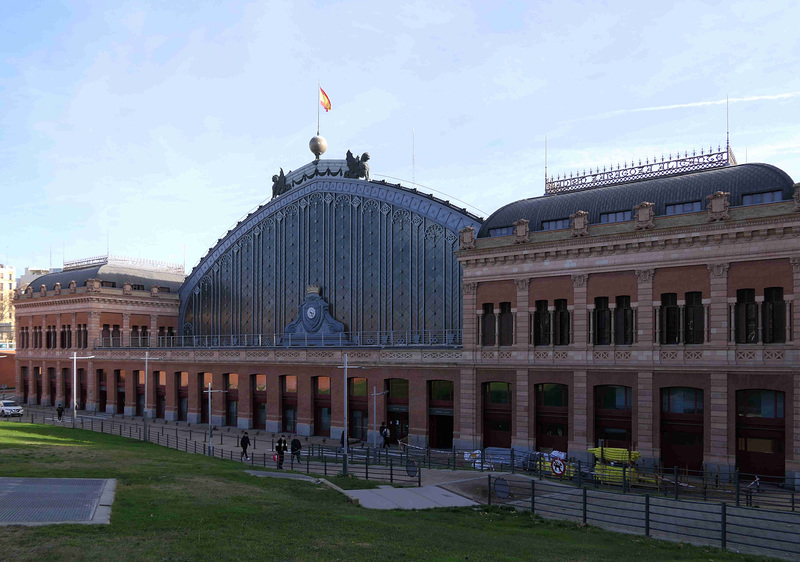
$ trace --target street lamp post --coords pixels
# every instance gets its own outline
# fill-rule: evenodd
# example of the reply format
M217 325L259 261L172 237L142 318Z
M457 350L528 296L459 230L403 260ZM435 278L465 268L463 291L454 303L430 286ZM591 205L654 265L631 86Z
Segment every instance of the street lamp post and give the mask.
M347 353L343 353L344 365L337 367L344 370L344 412L343 416L344 420L343 428L343 437L342 441L343 445L343 475L348 476L348 458L347 454L348 450L348 362ZM351 369L360 369L363 367L357 366L350 366Z
M377 449L377 419L376 396L387 395L390 391L386 390L379 393L378 394L376 386L373 386L373 421L374 441L375 441L374 445Z
M217 392L224 393L228 392L224 389L218 390L212 390L212 384L210 381L208 384L208 390L204 392L208 393L208 445L209 456L211 453L212 427L213 427L212 420L212 393Z
M145 358L134 358L139 360L143 359L145 362L145 393L144 397L143 418L143 440L148 441L147 436L147 413L146 408L148 396L148 388L149 376L148 365L149 359L158 360L164 359L163 357L159 357L149 358L149 350L145 350Z
M73 352L73 406L72 427L74 430L75 426L75 419L77 415L77 369L76 367L78 358L82 360L94 358L95 356L78 357L77 352Z

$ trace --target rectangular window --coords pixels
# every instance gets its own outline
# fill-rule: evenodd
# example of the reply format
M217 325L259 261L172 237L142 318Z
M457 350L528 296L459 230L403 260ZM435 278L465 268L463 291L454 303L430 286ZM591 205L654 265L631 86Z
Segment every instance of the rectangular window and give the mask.
M631 300L630 296L616 296L616 308L614 312L615 318L615 345L631 345L633 342L633 310L631 306Z
M737 300L734 313L735 319L735 337L736 343L746 344L758 342L758 306L755 300L755 289L739 289L737 292Z
M783 419L785 414L784 393L779 391L765 390L756 389L754 390L743 390L737 391L737 414L740 416L773 419Z
M690 202L675 204L668 204L665 209L666 215L672 215L690 213L694 212L698 212L702 210L700 201L694 201Z
M482 328L482 346L495 346L495 320L494 307L493 303L483 303Z
M673 345L679 343L679 329L680 311L677 302L677 293L666 293L661 295L660 325L661 335L661 344L666 345Z
M331 384L330 377L315 377L315 394L320 395L326 395L330 396L331 392Z
M487 402L491 404L510 404L511 397L510 394L510 384L501 382L491 382L486 385Z
M703 414L703 392L701 389L674 387L672 388L662 388L662 412L676 414Z
M548 310L548 300L537 300L535 304L534 320L533 324L534 330L533 337L535 346L545 346L550 345L550 313Z
M409 384L407 379L390 379L387 384L388 388L388 400L392 401L395 400L403 401L407 402L409 398Z
M225 388L231 390L238 390L238 374L235 373L225 374L226 379L226 383Z
M555 310L553 316L553 331L554 345L568 345L570 342L570 313L568 309L568 304L567 299L555 299L554 304Z
M598 409L615 410L631 410L632 398L632 388L625 386L601 386L597 388L597 399L596 404Z
M510 302L500 302L500 311L498 320L499 324L499 346L509 346L513 345L513 315Z
M567 407L568 403L568 388L566 385L550 383L544 383L539 385L538 384L537 393L538 399L537 404L542 407Z
M702 302L702 292L686 292L685 297L684 324L684 342L687 344L700 344L704 342L704 308Z
M608 213L604 213L600 215L600 223L611 223L627 221L631 220L632 216L632 211L628 210L627 211L623 211Z
M257 392L266 392L267 388L267 375L257 374L254 378L254 390Z
M609 297L595 297L594 324L594 345L609 345L611 342L611 312L609 308Z
M561 219L546 221L542 221L542 230L545 231L557 230L566 229L570 228L570 218L565 218Z
M291 375L286 375L282 377L282 392L285 394L289 393L293 394L297 394L297 376Z
M446 402L453 403L453 390L454 384L450 381L438 380L430 381L430 398L431 402Z
M513 234L513 226L504 227L489 229L489 237L498 237L509 236Z
M762 309L763 343L785 343L785 318L786 306L783 297L783 287L772 287L764 289L764 300Z
M180 372L179 375L179 386L182 387L188 387L189 381L189 376L188 372Z
M350 382L350 396L359 397L367 397L367 378L351 378L349 382Z
M772 191L742 195L742 205L753 205L765 203L769 203L782 201L782 190Z
M166 386L166 372L164 371L158 371L157 374L157 382L158 386Z

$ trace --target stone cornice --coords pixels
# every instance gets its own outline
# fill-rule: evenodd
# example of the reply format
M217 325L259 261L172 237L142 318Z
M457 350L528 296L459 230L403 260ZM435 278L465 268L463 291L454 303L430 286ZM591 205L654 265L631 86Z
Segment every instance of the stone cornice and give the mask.
M796 237L800 229L797 214L760 220L751 220L734 223L715 223L653 231L623 233L576 239L570 238L521 245L510 243L501 247L483 248L459 252L459 261L466 267L528 263L545 260L586 258L663 250L671 250L709 245L731 244L769 238ZM755 257L764 259L763 255Z
M76 310L85 311L88 307L93 308L99 306L110 306L122 308L133 307L144 310L150 310L173 309L176 315L179 307L178 294L169 294L169 298L158 298L115 295L94 294L70 295L64 295L60 297L52 297L44 299L37 299L25 302L15 301L15 313L18 317L20 312L27 314L35 314Z

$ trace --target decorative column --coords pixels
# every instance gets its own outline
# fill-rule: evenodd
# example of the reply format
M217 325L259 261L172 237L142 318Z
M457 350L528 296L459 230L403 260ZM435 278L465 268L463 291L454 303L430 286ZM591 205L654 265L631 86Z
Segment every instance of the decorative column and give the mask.
M516 372L515 390L514 394L515 398L515 414L513 420L514 436L512 440L512 447L516 449L531 450L535 450L535 445L534 441L530 436L530 424L533 418L530 405L529 376L527 369L518 369Z
M709 264L708 267L710 278L710 294L711 302L709 308L710 342L720 345L726 345L729 340L729 333L731 326L728 315L728 279L729 263L720 263L716 264Z
M480 344L480 323L476 314L477 288L477 283L471 282L463 282L462 289L463 300L462 304L463 308L462 321L462 341L465 349L474 348Z
M710 407L708 417L710 439L705 447L704 456L704 461L712 471L718 468L722 473L733 471L735 466L734 440L735 432L734 424L729 424L729 410L732 406L728 399L728 386L727 373L723 372L710 373Z
M649 371L637 373L637 414L633 437L637 449L642 455L645 466L655 466L659 454L654 448L654 426L653 422L654 414L654 400L653 373Z
M589 432L590 422L588 414L589 395L587 371L575 371L573 375L572 390L572 405L568 431L570 436L568 444L568 456L577 458L587 462L592 456L587 452L591 436Z
M789 331L787 333L787 341L792 341L796 347L800 342L800 338L796 337L797 330L800 326L800 258L794 257L789 259L792 267L793 277L793 302L791 307L792 313L790 317Z
M515 279L517 308L514 337L515 337L515 346L519 349L527 349L530 339L530 323L529 300L529 293L530 279Z
M123 313L122 317L123 319L122 323L122 327L121 342L123 347L127 347L130 346L130 313Z
M458 449L468 449L472 450L480 446L481 442L478 427L479 420L477 384L475 368L461 368L459 386L460 390L457 395L459 405L458 432L454 432L454 447Z
M644 347L652 349L652 343L654 339L656 326L653 305L653 281L655 269L643 269L635 271L637 278L637 310L635 327L636 333L636 342L639 347Z
M587 305L588 274L572 274L573 288L573 298L574 312L572 325L574 333L571 336L571 347L577 351L575 359L579 361L585 361L588 344Z

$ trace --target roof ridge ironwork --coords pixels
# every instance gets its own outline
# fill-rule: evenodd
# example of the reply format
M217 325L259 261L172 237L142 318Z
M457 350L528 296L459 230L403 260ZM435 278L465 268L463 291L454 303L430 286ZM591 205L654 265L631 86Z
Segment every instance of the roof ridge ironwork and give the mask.
M720 145L715 152L712 145L707 152L701 148L699 154L693 149L691 155L685 150L683 157L678 150L674 159L671 152L666 159L662 153L660 161L655 155L651 162L649 157L645 159L645 163L632 161L630 168L625 161L621 167L619 163L615 166L593 169L589 167L589 173L584 169L582 173L578 172L562 176L560 174L545 181L545 195L549 195L572 192L613 185L632 183L655 178L680 175L732 166L738 164L729 144L723 149Z

